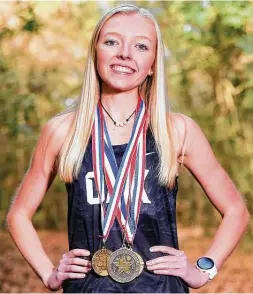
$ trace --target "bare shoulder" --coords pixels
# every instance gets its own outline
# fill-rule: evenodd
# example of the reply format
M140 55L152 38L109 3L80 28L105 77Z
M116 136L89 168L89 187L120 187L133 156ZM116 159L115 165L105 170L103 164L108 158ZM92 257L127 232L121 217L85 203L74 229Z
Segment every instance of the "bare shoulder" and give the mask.
M58 139L59 139L67 133L73 121L75 114L74 112L68 112L70 113L59 114L55 116L48 120L49 121L45 124L44 128L50 135L54 135L58 137Z
M185 148L186 138L190 139L189 138L190 136L189 131L196 127L196 124L192 118L181 113L170 112L167 117L171 126L174 135L177 141L177 150L178 156L182 155L183 151L183 150Z
M47 173L51 172L51 170L55 168L55 164L58 157L63 144L70 129L75 115L74 111L67 113L63 113L55 116L49 120L43 127L40 135L34 150L30 167L30 170L34 170L39 171L43 170L43 172Z
M190 117L184 114L172 112L168 114L168 118L169 117L173 127L175 127L178 132L180 133L183 138L186 136L186 130L188 133L189 129L190 128L194 128L194 129L198 127L197 123Z
M53 117L49 120L48 121L43 128L41 134L41 140L46 140L48 145L53 146L55 150L55 151L59 151L70 129L72 124L75 117L75 113L74 112L70 112L68 113L60 114Z
M217 161L214 155L212 148L200 126L195 122L195 120L188 116L184 115L180 113L171 113L171 120L174 127L179 135L180 139L180 143L182 148L180 153L178 157L180 162L182 162L180 157L182 154L184 158L183 163L190 168L192 168L191 165L192 162L197 162L203 154L203 159L206 163L210 159L210 166L212 163L213 166L217 165Z

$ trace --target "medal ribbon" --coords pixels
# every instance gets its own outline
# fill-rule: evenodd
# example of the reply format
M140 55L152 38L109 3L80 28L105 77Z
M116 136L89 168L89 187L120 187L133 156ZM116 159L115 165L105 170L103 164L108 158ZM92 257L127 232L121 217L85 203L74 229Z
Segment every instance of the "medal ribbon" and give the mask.
M117 211L117 218L122 229L125 234L127 241L131 244L133 240L135 231L136 231L139 213L142 193L143 193L144 185L141 185L140 181L144 181L145 171L145 159L146 147L145 151L142 146L147 146L141 142L146 138L145 127L143 127L140 134L137 144L133 151L133 155L124 185L121 198L119 204L119 208ZM110 148L109 140L109 135L105 126L106 143L105 148L106 157L108 155L108 157L112 156L116 163L116 160L113 153L107 154L107 152ZM114 174L110 173L111 168L108 173L107 184L109 188L111 186L110 181L114 183L115 181ZM128 222L130 202L132 207L136 207L136 208L131 215L131 222ZM132 183L135 178L135 183L138 187L137 189L133 189ZM138 159L142 157L142 160L135 160L138 153ZM114 165L114 169L117 170L117 165ZM135 167L138 166L138 168L135 173ZM134 202L131 202L131 196L134 200ZM141 154L145 154L143 159ZM139 152L136 151L138 147ZM129 225L132 224L132 226Z
M137 113L130 140L125 151L119 168L118 168L104 119L101 104L98 104L92 132L92 147L94 174L95 182L100 200L101 204L101 223L103 231L103 240L106 241L116 216L123 231L125 232L127 241L132 243L137 226L142 195L144 187L145 165L147 115L143 100L139 97L137 108ZM109 203L106 208L105 186L104 179L106 182L109 196ZM128 212L130 209L129 217L130 221L128 221Z

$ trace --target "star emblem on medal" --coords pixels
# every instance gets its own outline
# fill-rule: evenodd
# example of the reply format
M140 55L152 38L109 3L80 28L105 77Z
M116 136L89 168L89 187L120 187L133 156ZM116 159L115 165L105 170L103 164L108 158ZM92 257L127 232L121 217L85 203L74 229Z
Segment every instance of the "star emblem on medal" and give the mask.
M113 263L118 267L119 273L126 272L126 273L130 271L130 268L132 264L131 260L133 259L129 256L123 256L118 260L114 262Z

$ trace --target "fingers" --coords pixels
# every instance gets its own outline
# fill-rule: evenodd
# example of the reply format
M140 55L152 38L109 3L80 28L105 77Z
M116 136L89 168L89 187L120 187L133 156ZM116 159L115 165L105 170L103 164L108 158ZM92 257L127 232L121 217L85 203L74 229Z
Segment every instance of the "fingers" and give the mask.
M178 262L179 258L176 256L161 256L163 257L158 257L151 260L147 261L147 265L154 265L159 263L168 262L173 263Z
M156 274L168 275L181 276L183 275L187 267L187 258L183 251L178 250L174 248L166 246L155 246L150 248L151 253L152 252L161 252L169 255L167 255L160 257L155 258L151 260L147 261L146 265L148 270L152 271Z
M161 257L151 260L147 261L147 269L152 271L155 270L173 269L177 269L186 267L187 260L186 256L176 256L178 257L172 256L163 256L165 257Z
M178 262L179 263L175 262L171 263L167 262L162 262L164 263L160 263L153 265L147 266L148 270L155 271L153 270L158 270L162 269L160 270L169 269L175 269L180 268L183 266Z
M69 265L59 265L58 268L58 273L87 273L91 270L91 266L90 265L86 266Z
M61 259L57 268L56 274L58 280L62 281L66 279L73 279L84 278L91 269L91 261L82 258L88 257L91 253L87 250L83 249L74 249L62 255L62 259Z
M180 276L181 276L181 271L183 270L179 269L165 269L161 270L155 270L154 272L155 274L164 275Z
M83 256L85 257L90 256L90 252L88 250L84 249L74 249L65 254L63 254L63 256L69 258L76 257L81 256L79 257Z
M160 252L168 254L175 256L185 255L184 254L184 252L168 246L154 246L150 248L150 251L153 252Z
M91 263L89 262L88 264L81 266L77 265L70 263L72 264L66 264L62 262L61 262L59 266L58 267L58 271L63 272L70 272L85 273L89 272L91 268Z
M57 274L57 278L59 281L63 281L67 279L74 279L85 278L86 276L86 274L84 273L76 273L62 272L58 272Z
M63 264L74 264L83 266L87 266L91 265L91 262L88 260L83 259L79 257L75 257L71 258L63 258L62 261Z

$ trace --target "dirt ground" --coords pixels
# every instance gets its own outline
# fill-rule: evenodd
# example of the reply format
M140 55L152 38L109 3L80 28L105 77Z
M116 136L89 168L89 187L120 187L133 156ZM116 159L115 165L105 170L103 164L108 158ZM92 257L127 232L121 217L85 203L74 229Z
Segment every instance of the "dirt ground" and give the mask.
M0 235L0 293L23 292L39 292L50 293L25 261L21 254L16 248L16 246L7 232L1 232ZM211 293L215 292L232 293L253 293L253 252L246 249L239 245L223 266L214 280L197 290L191 289L191 293ZM200 256L204 254L211 243L211 239L202 237L200 232L196 229L191 231L181 229L179 232L179 239L180 249L184 250L189 259L193 262ZM68 251L68 242L66 232L38 231L39 237L46 252L54 264L56 265L62 254ZM62 289L60 291L54 293L62 293Z

